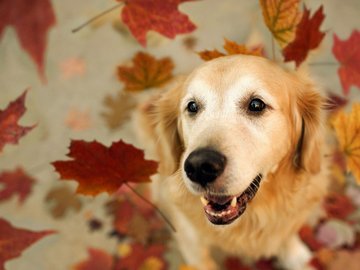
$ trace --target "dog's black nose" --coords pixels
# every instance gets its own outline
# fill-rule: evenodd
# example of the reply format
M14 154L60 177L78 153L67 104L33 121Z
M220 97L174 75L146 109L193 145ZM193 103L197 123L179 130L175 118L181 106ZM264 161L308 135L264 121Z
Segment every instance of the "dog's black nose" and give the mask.
M191 181L198 183L203 186L205 186L209 183L213 182L219 175L221 175L224 170L226 162L225 156L218 152L214 150L207 148L202 148L194 151L189 155L185 161L184 168L186 174Z

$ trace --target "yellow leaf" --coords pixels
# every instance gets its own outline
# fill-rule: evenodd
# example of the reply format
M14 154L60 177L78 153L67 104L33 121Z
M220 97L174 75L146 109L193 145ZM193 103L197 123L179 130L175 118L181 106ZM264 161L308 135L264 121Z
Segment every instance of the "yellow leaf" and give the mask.
M228 54L229 55L239 54L250 55L262 56L262 49L260 46L249 49L244 45L242 44L237 44L236 42L226 39L225 40L224 48Z
M345 114L343 111L339 111L332 121L341 149L344 153L346 157L347 163L347 168L352 172L356 179L360 185L360 103L353 104L352 110L349 114Z
M274 38L279 44L283 48L295 38L296 27L301 19L301 14L299 11L299 4L300 0L260 0L263 15L265 23L272 34Z
M122 258L123 257L127 257L132 251L132 250L131 246L127 243L122 243L118 245L117 250L118 255Z
M167 81L172 78L172 71L174 67L172 60L168 57L164 58L158 60L149 54L141 52L138 52L132 60L132 66L119 66L117 70L118 77L125 85L125 90L130 91L137 92L149 88L156 87L160 86Z
M163 269L164 263L158 258L154 257L150 257L146 259L145 259L144 263L140 266L139 270L159 270Z
M227 53L227 54L222 53L217 50L216 49L211 51L207 50L200 52L198 52L199 56L204 60L207 61L220 57L228 55L242 54L247 55L252 55L261 56L263 55L262 48L261 46L256 47L248 49L245 45L241 44L237 44L236 42L226 39L225 38L225 43L223 47Z
M215 50L209 51L211 50L206 50L204 51L198 52L198 53L201 58L202 59L206 61L207 61L223 56L225 56L225 54L218 51L219 50Z

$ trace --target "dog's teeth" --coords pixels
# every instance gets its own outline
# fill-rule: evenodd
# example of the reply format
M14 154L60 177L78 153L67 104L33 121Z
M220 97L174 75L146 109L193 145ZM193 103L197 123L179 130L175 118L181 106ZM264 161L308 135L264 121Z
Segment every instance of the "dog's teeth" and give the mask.
M235 195L232 199L231 204L232 207L236 207L237 202L237 198Z
M208 205L209 201L207 200L202 196L201 195L200 199L202 203L204 206Z

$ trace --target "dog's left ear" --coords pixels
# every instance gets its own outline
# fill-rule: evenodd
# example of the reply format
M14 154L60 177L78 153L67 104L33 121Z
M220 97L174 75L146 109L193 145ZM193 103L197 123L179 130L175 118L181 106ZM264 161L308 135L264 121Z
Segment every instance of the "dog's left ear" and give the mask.
M296 144L295 153L293 159L293 163L296 169L302 169L313 174L315 174L319 172L321 168L321 157L322 151L321 151L323 139L322 112L323 104L324 100L317 88L313 83L306 80L301 80L297 85L296 93L297 95L295 108L296 106L297 109L295 113L296 131Z
M183 146L180 129L179 115L180 111L180 101L182 96L183 82L181 79L177 86L162 94L153 104L153 124L155 128L156 134L158 136L156 141L159 159L160 159L160 166L159 170L163 173L168 174L172 174L178 169L181 155L183 151Z

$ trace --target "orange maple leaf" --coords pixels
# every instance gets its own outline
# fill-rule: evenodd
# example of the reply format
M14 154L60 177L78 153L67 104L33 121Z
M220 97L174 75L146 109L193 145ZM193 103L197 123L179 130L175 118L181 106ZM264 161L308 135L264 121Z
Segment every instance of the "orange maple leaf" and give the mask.
M119 80L125 84L125 90L134 92L143 90L149 88L160 86L169 80L172 76L172 71L174 67L172 60L168 57L157 60L152 56L146 53L142 52L138 52L132 60L133 66L129 67L125 66L119 66L117 69L117 73Z
M272 34L274 38L282 48L291 42L292 42L295 37L295 33L296 27L299 22L301 18L301 13L299 10L299 4L300 0L260 0L263 15L265 23Z
M344 153L346 157L348 169L353 173L358 183L360 183L360 103L355 103L352 108L351 113L345 115L344 111L339 111L337 115L333 119L332 123L336 133L341 149Z
M219 52L217 49L211 51L207 50L199 52L198 51L199 56L204 60L207 61L220 57L228 55L242 54L247 55L251 55L262 56L263 54L262 48L261 46L257 46L252 48L247 48L245 45L236 43L236 42L226 39L224 39L225 43L224 42L223 48L225 49L226 53Z
M115 193L124 183L131 182L141 183L144 182L150 182L150 176L156 173L157 169L157 162L149 160L145 160L143 151L121 141L113 143L109 148L95 141L91 142L87 142L79 140L72 140L70 147L69 157L73 158L73 160L61 161L56 161L52 163L56 170L64 180L76 180L79 184L76 192L87 195L96 195L102 192Z

